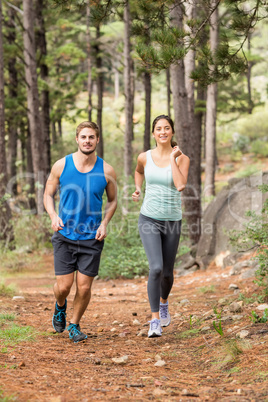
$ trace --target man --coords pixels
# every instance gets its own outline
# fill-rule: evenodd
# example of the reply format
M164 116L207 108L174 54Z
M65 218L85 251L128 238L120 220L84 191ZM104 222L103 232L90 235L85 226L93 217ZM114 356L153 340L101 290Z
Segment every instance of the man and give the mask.
M78 146L78 151L59 160L54 164L47 182L44 195L44 205L51 219L53 231L52 242L54 250L54 262L56 281L54 288L56 303L52 323L56 332L63 332L66 327L66 318L67 298L75 279L75 273L76 269L76 291L73 303L73 314L68 327L69 338L76 343L87 338L86 334L82 333L79 323L89 303L91 295L91 288L94 278L98 273L100 258L104 243L104 239L107 235L107 226L117 207L116 190L116 176L113 168L95 154L96 147L99 141L99 128L94 122L83 122L76 128L76 142ZM60 191L59 214L55 212L54 198L59 186ZM107 197L104 215L102 220L102 197L105 189Z

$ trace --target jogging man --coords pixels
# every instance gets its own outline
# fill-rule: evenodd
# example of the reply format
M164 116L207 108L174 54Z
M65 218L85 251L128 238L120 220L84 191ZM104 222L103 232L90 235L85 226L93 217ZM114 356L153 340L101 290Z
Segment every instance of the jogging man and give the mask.
M73 303L73 314L68 327L69 338L76 343L87 338L86 334L82 333L79 323L89 303L91 295L91 289L94 278L98 273L100 258L104 243L104 239L107 235L107 226L117 207L116 188L116 176L113 168L95 154L96 147L99 141L99 128L94 122L83 122L76 128L76 142L78 146L78 151L57 161L53 166L45 188L44 199L44 204L52 222L51 226L54 231L52 242L54 250L54 262L56 281L54 288L56 303L52 323L56 332L63 332L66 327L66 319L67 297L75 280L76 280L76 291ZM60 192L59 213L55 212L55 204L54 200L58 187ZM107 197L104 216L102 220L102 197L105 189Z

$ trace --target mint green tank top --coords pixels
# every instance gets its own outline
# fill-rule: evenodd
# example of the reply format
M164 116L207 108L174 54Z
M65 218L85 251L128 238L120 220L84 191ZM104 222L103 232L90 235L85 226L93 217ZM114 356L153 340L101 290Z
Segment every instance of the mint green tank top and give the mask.
M168 221L177 221L182 219L181 202L181 195L176 188L173 181L171 165L163 168L158 167L154 162L151 155L151 150L146 152L147 160L144 171L146 183L145 196L140 212L144 215L154 219Z

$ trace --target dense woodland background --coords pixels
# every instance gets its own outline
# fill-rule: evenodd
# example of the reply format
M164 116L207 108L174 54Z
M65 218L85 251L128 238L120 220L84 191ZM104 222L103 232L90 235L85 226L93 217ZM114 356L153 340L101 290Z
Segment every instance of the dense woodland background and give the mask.
M202 209L215 195L222 185L214 182L220 159L225 161L223 173L236 169L236 163L248 154L251 158L246 171L236 171L237 176L252 174L260 168L260 161L268 155L268 121L267 98L268 69L267 18L268 7L266 1L214 0L123 0L20 0L0 1L0 227L1 252L12 255L15 249L26 246L31 250L50 246L50 221L44 210L42 200L44 185L52 164L58 159L76 150L75 127L83 120L97 121L101 131L101 139L97 153L115 168L119 185L119 206L110 226L102 261L101 274L111 276L144 274L147 268L147 262L137 232L138 206L131 203L131 194L134 190L133 174L138 153L152 147L151 122L158 114L169 114L175 121L176 138L183 152L192 159L187 189L183 192L184 222L183 237L187 244L180 252L198 242L202 229Z

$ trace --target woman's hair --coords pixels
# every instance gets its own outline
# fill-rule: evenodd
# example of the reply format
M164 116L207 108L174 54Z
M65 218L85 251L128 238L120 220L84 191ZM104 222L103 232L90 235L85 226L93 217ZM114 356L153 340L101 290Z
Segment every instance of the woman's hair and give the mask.
M99 138L99 128L97 124L93 122L85 121L84 121L77 126L76 131L76 137L78 137L79 133L85 128L90 128L94 130L96 134L97 138Z
M175 134L174 125L174 123L172 119L167 115L158 115L154 120L152 124L152 133L154 132L155 126L158 121L162 119L164 119L168 121L172 129L173 136ZM175 141L171 140L171 146L174 147L178 144Z

